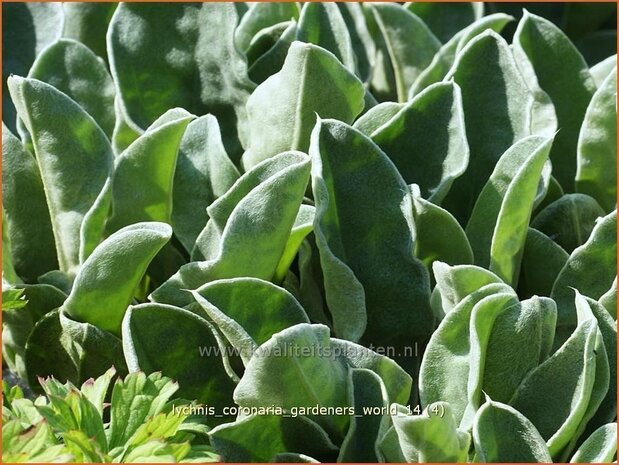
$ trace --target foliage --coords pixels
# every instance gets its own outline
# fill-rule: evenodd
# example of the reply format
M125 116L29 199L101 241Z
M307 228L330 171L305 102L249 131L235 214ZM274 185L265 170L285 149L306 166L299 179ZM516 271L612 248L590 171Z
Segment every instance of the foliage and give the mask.
M616 5L569 3L521 5L500 3L208 3L4 4L2 182L3 364L43 397L25 400L19 388L5 388L3 418L4 461L87 461L474 462L616 461L617 295L617 197ZM199 421L174 407L207 408ZM120 377L106 395L115 372Z
M128 375L125 379L117 378L108 396L109 385L117 373L111 368L98 378L85 381L79 389L69 382L63 384L53 378L39 380L45 395L33 400L25 398L20 388L16 386L10 388L3 382L3 415L2 420L3 462L74 462L91 463L116 462L208 462L217 460L217 455L206 445L189 445L194 436L204 436L209 429L191 420L188 415L174 411L184 406L181 401L170 401L178 387L177 383L157 373L146 375L140 372ZM106 403L105 399L111 399L111 403Z

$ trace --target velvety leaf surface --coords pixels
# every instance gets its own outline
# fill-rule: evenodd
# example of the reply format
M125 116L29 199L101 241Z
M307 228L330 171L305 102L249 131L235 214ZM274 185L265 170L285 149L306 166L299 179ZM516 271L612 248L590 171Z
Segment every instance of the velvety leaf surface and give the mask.
M373 132L370 137L389 157L394 163L407 184L415 183L419 185L423 197L438 204L447 193L454 179L460 176L467 169L469 152L464 123L461 93L457 84L451 83L439 83L429 87L419 94L386 123Z
M501 13L497 13L480 18L467 27L461 30L456 34L439 49L434 56L431 63L421 72L409 90L409 99L431 84L442 81L453 65L456 57L457 53L461 51L465 45L478 35L488 29L493 30L499 34L508 22L513 21L513 17ZM431 3L425 3L431 11L437 7ZM413 3L408 8L412 8L416 5L425 5L422 3ZM451 5L458 9L459 6L455 3Z
M62 5L64 13L63 37L73 39L80 42L85 45L98 56L107 60L106 39L107 28L114 12L117 6L116 2L95 2L91 3L87 2L67 2Z
M286 246L307 186L310 168L310 159L305 155L297 152L281 154L275 162L280 163L279 168L261 184L252 171L240 178L230 192L230 197L221 197L219 205L222 211L214 214L215 206L209 210L212 222L220 213L225 220L217 254L209 260L201 262L193 262L183 266L175 275L150 296L156 301L184 305L191 303L191 296L181 289L195 289L212 280L246 276L272 281ZM260 256L256 256L255 250L260 250ZM258 166L256 170L261 173L262 167ZM265 166L271 162L266 160Z
M187 251L191 251L198 236L206 224L208 217L206 209L214 200L225 194L238 178L239 174L237 169L228 157L222 142L219 125L216 118L211 115L205 115L189 123L181 140L174 174L172 198L172 225L175 233Z
M484 4L475 2L449 3L445 5L429 2L412 2L407 5L407 9L420 18L432 31L441 42L446 43L459 32L482 17L484 13Z
M239 50L245 52L250 46L253 38L262 30L281 22L288 21L292 18L298 19L299 13L299 5L295 2L282 2L278 3L272 2L267 2L261 3L257 2L250 5L249 9L242 17L234 32L235 43Z
M488 181L479 195L466 228L466 233L469 239L477 265L487 267L509 284L515 284L520 272L520 262L524 247L528 225L539 185L542 181L543 171L551 148L552 140L536 136L532 136L523 139L515 144L502 155Z
M303 5L299 19L297 31L297 40L303 42L315 44L334 54L342 64L352 72L355 72L355 55L352 46L352 41L342 14L336 3L326 2L310 2Z
M552 299L536 296L510 306L496 316L487 339L483 341L478 339L475 343L486 343L485 354L482 358L482 381L481 386L484 393L499 402L508 403L525 376L534 369L549 356L553 343L557 311L556 305Z
M160 223L138 223L124 228L113 234L100 244L85 262L76 277L72 291L63 306L63 310L74 319L86 322L120 336L121 323L125 312L130 303L150 261L168 241L173 233L168 225Z
M569 463L611 463L616 453L617 447L617 423L610 423L597 429L579 448L574 454Z
M544 440L535 427L524 415L508 405L488 399L486 403L480 408L476 416L473 428L473 439L478 460L484 462L553 462Z
M594 351L598 332L598 325L594 319L589 319L580 324L569 339L548 359L529 375L520 386L509 404L524 415L533 423L547 443L550 453L554 457L567 445L583 417L590 399L595 379L596 364Z
M506 41L491 30L478 35L463 48L445 80L452 79L461 87L467 137L470 150L468 169L454 183L443 204L461 223L465 224L479 194L491 175L495 165L503 153L516 142L530 134L531 112L533 97L517 68L510 49Z
M575 322L576 316L574 304L574 294L572 288L577 288L582 294L594 299L600 298L611 286L616 276L617 219L616 210L598 221L586 243L574 250L559 274L553 286L551 296L556 301L559 312L558 317L558 326L572 326Z
M35 282L38 276L58 267L53 233L46 199L37 161L23 146L21 142L2 123L2 163L3 173L2 192L3 218L7 221L3 225L3 232L9 239L10 245L9 250L16 273L27 282ZM3 250L7 254L7 247Z
M108 140L103 131L85 111L66 95L47 84L36 80L14 76L9 79L9 89L19 115L30 132L46 195L55 239L60 270L73 273L80 262L80 231L88 228L92 240L102 236L103 225L97 216L94 230L90 229L89 219L93 214L91 208L100 204L100 195L107 197L105 186L109 183L113 166L113 153Z
M392 102L382 102L371 108L357 119L353 125L353 127L367 136L371 136L375 132L382 126L389 122L392 118L404 108L407 104Z
M306 454L328 460L337 451L337 447L333 444L322 428L306 417L294 417L262 416L249 416L228 424L219 426L208 433L212 444L223 460L231 462L270 462L274 456L281 453L302 452Z
M435 402L444 401L450 404L455 420L459 424L463 417L468 401L464 393L468 392L468 380L471 367L471 344L469 338L471 315L476 305L488 298L496 297L502 300L494 302L489 308L493 311L495 304L501 306L501 301L508 302L516 297L507 285L495 283L483 286L463 299L460 303L447 314L433 334L426 348L420 369L419 378L419 394L422 406L427 406Z
M531 221L531 226L545 234L569 253L586 242L590 235L598 218L605 215L604 211L595 199L585 194L565 194L542 209Z
M188 125L194 117L183 110L173 108L163 115L141 136L134 142L116 159L113 182L113 213L107 225L108 231L113 232L125 226L144 221L156 221L169 223L171 221L173 186L178 153L182 138Z
M28 74L29 78L35 79L48 83L71 98L92 116L102 130L111 138L115 123L114 103L115 93L114 84L104 61L98 57L87 47L81 43L70 39L61 39L48 47L38 56Z
M169 305L155 304L144 304L130 307L125 316L123 323L123 348L127 365L132 372L140 370L149 373L160 371L165 375L178 381L179 386L178 395L184 398L195 399L199 402L214 406L220 411L223 407L233 405L231 396L234 385L224 368L222 358L217 352L201 355L202 350L216 351L221 349L214 330L207 320L189 311Z
M7 78L12 74L26 76L37 55L47 46L60 38L64 20L61 3L12 3L3 6L2 25L3 60L2 73L2 120L12 132L16 131L16 111L14 105L9 96L7 84Z
M525 11L514 37L514 48L526 54L535 72L539 85L548 95L554 105L560 131L556 135L550 156L553 163L553 174L565 190L571 193L574 189L574 180L576 173L576 152L579 131L589 102L595 90L595 84L581 55L563 32L548 20ZM567 92L571 96L569 100L564 99Z
M391 416L404 456L408 462L462 462L466 461L471 438L469 433L457 429L457 425L448 402L438 402L431 407L427 408L422 415L411 415L407 413L407 409L398 405L398 412ZM432 413L432 408L442 409L442 415Z
M419 17L400 5L393 3L375 3L369 7L377 30L376 35L380 34L380 40L375 43L384 59L377 59L376 66L384 68L376 73L372 83L373 93L381 102L386 100L404 102L408 100L408 90L419 75L431 62L435 54L439 50L441 43ZM381 72L385 75L386 79L380 79Z
M559 245L542 232L532 228L528 228L521 264L521 270L520 277L518 281L518 290L521 295L528 297L535 295L550 296L555 280L569 258L569 254ZM544 256L544 266L540 266L539 259Z
M355 54L357 74L362 81L366 83L371 79L375 58L375 45L368 28L364 13L362 4L351 2L337 2L336 4L340 10L350 34L352 48Z
M438 261L451 265L473 264L473 253L467 237L464 231L457 221L448 211L416 194L413 189L413 210L417 236L416 243L415 256L423 262L430 272L433 262Z
M439 293L441 306L444 314L448 313L470 294L489 284L504 284L502 280L495 274L483 268L472 265L458 265L452 266L440 261L435 261L432 266L433 274L436 281L436 286L433 293Z
M101 375L112 365L116 367L120 373L126 373L126 368L123 361L123 351L121 341L109 333L87 323L80 323L73 320L60 311L54 311L47 314L37 322L26 344L25 357L29 385L34 387L38 385L37 377L53 376L58 379L68 380L76 384L80 384L89 378Z
M247 170L265 159L287 150L307 151L311 132L316 120L316 113L322 118L334 118L350 124L363 108L364 86L354 75L343 66L333 54L316 45L294 42L290 47L282 69L264 82L253 92L247 103L247 110L249 121L249 137L247 150L243 156L243 166Z
M313 132L310 152L312 159L312 184L316 207L316 218L314 227L324 275L327 302L333 318L336 334L346 339L357 340L365 330L364 312L367 314L367 329L363 338L365 344L408 346L414 339L423 340L429 336L433 322L429 304L429 278L422 263L413 258L413 235L412 200L406 185L386 155L369 139L343 123L332 120L319 121ZM388 237L390 242L385 243L381 238ZM338 205L347 205L346 209L337 208Z
M261 84L269 77L281 70L286 58L288 50L293 42L296 40L297 27L297 23L293 21L289 21L286 28L281 34L273 45L267 51L263 53L252 62L249 62L249 67L248 74L252 81L257 84ZM271 36L268 42L272 42L274 30L285 23L280 23L272 27L270 31L263 30L260 35L269 33Z
M617 55L615 54L600 62L590 68L590 72L592 77L595 82L598 89L611 72L616 69L617 65Z
M347 407L351 401L348 397L348 367L344 359L325 356L332 349L327 326L320 325L299 324L279 332L259 348L250 361L241 380L234 391L234 399L237 404L246 407L279 406L287 410L293 407L309 407L317 405L328 407ZM330 436L342 439L348 427L349 417L345 415L322 415L309 417L324 428ZM282 356L272 356L277 351Z
M338 457L338 462L378 462L376 451L378 439L386 424L386 417L381 410L389 406L384 384L379 376L367 369L351 369L349 373L349 387L351 391L349 395L355 409L355 416L351 417L351 422L347 433L342 443ZM378 408L380 413L366 413L365 409L371 409Z
M368 369L375 373L382 379L385 386L388 402L394 402L403 403L407 402L411 394L412 380L410 375L405 371L393 360L389 357L378 353L365 347L352 342L334 338L332 338L331 343L334 348L340 351L340 355L344 358L349 366L356 369Z
M20 289L25 303L23 307L8 312L4 308L6 304L4 294L3 295L2 332L2 342L3 358L12 372L16 373L23 379L28 379L25 361L25 345L34 326L44 315L61 306L67 296L63 292L52 286L41 284L20 285L14 289Z
M290 293L280 287L269 282L254 278L233 278L235 279L220 280L205 284L197 290L200 295L230 318L239 323L258 345L263 344L276 333L290 326L301 323L310 323L302 307Z
M111 71L119 90L126 116L141 128L147 128L163 113L170 108L181 107L194 114L201 115L208 113L215 115L223 128L223 141L230 156L237 161L241 151L239 140L243 140L246 121L245 103L254 86L247 76L247 65L234 43L234 30L238 22L238 13L232 3L178 3L173 5L121 3L115 12L108 30L108 49Z
M593 96L585 114L578 141L578 153L576 177L576 191L591 195L603 206L606 211L610 211L616 206L617 188L616 170L617 162L617 73L615 68L603 82Z

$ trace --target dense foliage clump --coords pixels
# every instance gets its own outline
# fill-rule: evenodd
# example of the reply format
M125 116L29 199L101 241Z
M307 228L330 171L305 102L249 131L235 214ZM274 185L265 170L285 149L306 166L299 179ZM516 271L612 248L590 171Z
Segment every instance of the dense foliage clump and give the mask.
M531 11L502 4L460 3L286 3L66 3L3 3L2 253L3 364L41 397L27 399L19 387L4 386L3 460L12 461L142 462L146 461L421 462L612 462L616 458L617 300L617 139L616 4L540 4Z

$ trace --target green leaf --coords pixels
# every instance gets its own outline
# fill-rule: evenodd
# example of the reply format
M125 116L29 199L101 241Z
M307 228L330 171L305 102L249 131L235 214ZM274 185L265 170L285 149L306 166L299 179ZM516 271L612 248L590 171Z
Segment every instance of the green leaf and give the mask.
M109 333L87 323L82 323L72 320L63 313L58 311L54 311L47 314L37 322L28 339L25 350L25 359L29 385L34 388L37 384L37 377L53 376L58 379L68 380L78 385L89 378L100 376L113 365L122 373L126 372L122 350L121 341Z
M16 373L23 379L27 379L27 373L25 361L25 349L26 343L34 326L44 315L61 306L67 297L64 293L52 286L41 284L20 286L12 290L23 294L22 299L18 302L24 306L14 311L5 311L6 300L4 289L2 296L3 313L2 318L2 338L3 358L11 370Z
M16 131L16 113L14 105L9 96L7 80L11 74L25 76L37 56L50 44L60 38L62 32L63 18L62 4L58 3L15 3L3 6L3 22L2 41L4 45L2 73L2 120L12 132Z
M581 194L565 194L555 201L549 204L536 215L531 222L531 226L545 234L570 254L576 248L583 245L590 236L598 218L605 215L604 211L595 199L587 195Z
M332 338L331 343L335 353L344 357L348 365L354 369L368 369L375 373L382 379L385 386L388 402L406 403L410 399L412 384L412 379L410 375L391 358L360 345L344 340Z
M557 278L553 286L551 296L557 304L558 310L558 325L569 327L576 323L576 315L572 287L577 288L583 294L593 299L598 299L610 288L616 276L617 228L617 215L615 210L597 222L587 242L573 251Z
M349 373L349 396L353 401L353 405L355 409L355 415L351 417L351 422L347 433L342 443L338 457L338 462L379 462L376 453L379 437L387 425L385 412L389 405L386 389L380 377L370 370L364 369L351 369ZM372 410L375 408L378 413Z
M251 3L249 9L242 17L234 32L235 43L239 50L246 52L255 36L262 30L269 27L282 22L288 21L292 18L298 19L299 15L299 5L295 2L286 2L280 3L267 2L263 3Z
M610 393L610 366L604 339L609 339L615 352L613 354L615 365L612 372L616 380L616 326L611 318L602 318L607 315L604 309L596 308L596 312L594 313L586 298L577 291L575 301L579 323L591 319L597 320L599 329L603 323L605 327L604 332L600 329L597 333L594 352L595 356L595 378L587 408L579 425L568 446L562 451L560 459L565 462L578 443L580 437L586 429L591 430L600 425L612 420L616 417L617 406L616 401L616 383ZM597 301L589 300L594 306L598 307ZM598 320L596 313L601 313L602 320Z
M329 338L329 329L322 325L299 324L279 332L259 348L251 359L241 380L234 391L234 400L240 407L260 407L273 406L280 407L289 412L291 408L320 406L345 409L350 403L348 396L348 367L344 359L334 356L334 349ZM342 439L349 425L349 417L343 411L338 415L307 415L313 420L320 424L331 437Z
M451 3L444 4L429 2L412 2L407 5L407 9L420 18L432 31L441 42L446 43L459 32L481 18L484 13L484 4L475 2Z
M113 232L125 226L144 221L157 221L167 223L171 222L173 185L179 147L187 126L194 117L182 109L171 109L163 115L142 135L134 142L116 159L113 182L113 214L107 224L108 231Z
M595 82L598 90L602 84L611 73L611 72L615 70L617 66L617 55L615 54L600 62L590 68L590 72L592 77Z
M472 313L476 305L489 297L495 297L508 301L516 297L512 290L505 284L492 283L479 288L463 299L457 306L447 313L437 329L432 335L425 351L421 364L419 375L419 395L421 403L424 407L439 401L444 401L450 404L454 417L457 423L461 422L467 403L467 398L463 393L468 393L467 382L472 362L470 357L471 351L471 344L469 338L470 322Z
M604 346L608 361L609 375L609 380L608 391L603 399L597 408L593 417L586 425L587 430L590 432L595 428L613 420L616 416L617 394L616 378L617 374L617 327L614 319L601 304L589 298L584 297L576 291L576 306L581 308L582 318L592 315L597 319Z
M617 423L609 423L599 428L593 433L587 439L572 456L570 463L611 463L616 454L617 448Z
M362 6L360 3L347 2L335 3L340 10L349 32L351 40L351 44L355 54L357 74L364 83L368 83L372 75L375 58L375 45L370 34Z
M64 15L63 36L80 42L85 45L98 56L107 60L106 39L106 34L109 23L117 6L117 3L100 3L72 2L63 4Z
M298 252L302 242L313 230L313 225L315 217L315 209L313 206L302 204L300 208L290 233L286 246L276 270L274 279L277 283L283 281Z
M595 352L598 330L596 319L588 319L580 324L568 340L548 359L530 374L519 387L510 403L513 407L524 415L533 423L547 443L551 455L555 458L568 443L577 429L586 411L594 385L596 367Z
M285 30L281 32L275 43L265 52L250 63L248 73L253 82L260 84L264 82L270 76L281 70L286 58L288 50L293 42L296 40L297 24L295 21L289 21ZM263 30L259 37L256 37L255 47L261 45L258 40L267 40L270 44L273 39L273 34L277 32L273 29L279 30L283 23L273 26L271 30Z
M522 257L520 277L518 281L518 290L519 294L528 297L535 295L550 296L555 280L569 258L569 254L559 245L542 232L532 228L528 228ZM540 257L544 257L544 266L540 266Z
M356 68L355 55L352 45L352 40L343 16L336 3L309 2L304 4L302 8L297 30L297 40L319 46L335 55L342 64L349 70L354 73Z
M98 57L87 47L81 43L70 39L60 39L38 55L28 74L29 78L38 80L48 83L71 98L83 108L96 122L109 138L111 138L115 123L114 101L115 95L114 84L104 61Z
M397 404L398 410L391 418L398 436L402 451L407 462L466 462L471 438L469 433L457 429L457 425L449 403L445 402L438 402L431 405L421 415L411 415L406 407ZM433 413L434 409L440 413Z
M399 442L399 438L395 429L392 425L379 441L378 446L379 457L382 462L393 463L403 463L407 461L403 455Z
M110 24L107 37L111 72L117 85L127 117L141 128L146 128L168 109L179 106L196 115L213 114L221 124L224 144L230 156L237 161L241 150L239 140L243 140L246 122L245 103L254 86L247 76L247 66L244 58L234 45L234 30L238 22L238 13L232 3L203 3L166 5L121 3L115 12ZM165 44L161 42L161 37L166 37Z
M123 317L149 264L154 257L169 240L172 234L171 227L162 223L137 223L117 231L100 244L82 266L76 278L71 293L62 308L69 315L77 320L89 323L119 336Z
M312 159L312 182L316 207L315 232L325 280L326 299L334 321L334 328L337 336L355 341L364 334L364 344L399 346L408 345L415 339L424 340L429 336L433 323L429 302L429 277L422 263L412 256L414 246L413 237L412 200L406 185L393 165L386 156L370 139L343 123L332 120L320 120L313 131L310 152ZM389 237L388 245L380 238ZM365 333L365 317L367 313L367 329ZM345 204L346 209L336 207Z
M247 110L249 121L249 137L247 149L243 156L243 166L247 170L264 160L286 150L295 150L308 151L310 135L316 121L316 114L323 118L335 118L350 124L364 107L363 99L364 91L362 83L341 64L333 54L315 45L294 42L290 47L282 69L259 86L252 94L247 103Z
M571 193L574 189L574 178L576 174L576 153L579 130L583 120L587 106L595 90L595 84L581 55L563 32L548 20L525 11L514 37L514 47L517 52L526 55L535 73L540 87L547 93L555 107L559 130L556 136L550 155L553 165L553 174L565 190ZM566 94L570 95L569 100L564 99Z
M95 407L102 419L103 416L104 403L109 386L116 373L115 367L113 367L106 371L103 375L95 379L91 378L85 381L80 388L80 390L84 397L86 399Z
M173 203L171 219L175 234L179 239L187 251L191 251L199 234L205 226L208 219L206 208L216 199L226 193L239 177L238 171L228 157L222 142L219 126L216 118L211 115L206 115L189 123L183 136L180 144L174 177L172 199Z
M408 100L408 90L423 70L429 65L441 46L440 42L421 19L405 8L394 3L376 3L369 7L379 38L376 43L378 51L375 73L372 82L374 95L381 101L386 100L404 102Z
M617 310L617 279L615 276L613 283L608 291L599 298L598 302L606 308L606 309L613 318L616 318Z
M212 445L223 461L232 462L269 462L277 454L294 452L306 454L329 461L337 449L324 431L314 422L303 416L284 417L275 415L257 415L240 418L235 422L221 425L213 429L209 434Z
M435 261L432 266L434 277L436 281L436 286L433 293L439 295L439 300L443 314L447 314L469 295L485 286L489 284L504 284L502 280L492 272L480 267L472 265L462 265L450 266L447 264L439 261Z
M420 196L416 185L413 191L413 210L415 223L417 231L415 256L421 260L430 271L434 261L444 262L450 265L473 264L473 253L471 247L464 231L455 218L447 211Z
M310 161L306 155L297 152L281 154L272 161L266 161L240 178L227 194L208 209L213 225L222 226L220 239L216 245L217 254L207 261L190 263L184 266L168 281L151 295L155 301L184 305L191 303L191 295L181 289L196 289L208 281L244 276L272 280L284 252L308 182ZM256 256L255 250L261 250L260 255ZM265 173L267 178L261 182Z
M123 348L129 369L133 372L140 370L147 373L160 372L178 381L180 387L178 393L181 398L196 399L198 403L203 403L215 407L219 413L224 407L232 405L232 392L234 385L224 367L222 350L226 350L218 339L214 327L205 319L190 311L168 305L148 303L130 307L123 322ZM223 420L209 417L208 422L219 422Z
M3 250L6 255L9 251L16 274L28 282L35 282L37 277L58 267L52 227L42 181L36 159L26 150L18 139L2 123L2 164L4 175L2 187L3 222L3 236L7 236L10 246ZM3 266L4 274L8 270Z
M553 343L557 311L556 305L552 299L534 296L530 299L508 306L496 315L489 333L481 334L479 329L474 333L476 337L472 341L472 347L481 344L486 346L479 349L482 354L479 373L481 377L475 380L483 392L499 402L508 403L525 376L549 356ZM486 315L477 315L478 320L482 322ZM476 310L479 314L484 310L480 308ZM472 320L477 317L474 313ZM475 401L481 400L478 396ZM471 380L469 377L469 390Z
M110 450L116 447L125 445L146 420L160 413L172 395L178 391L178 384L160 373L154 373L147 376L142 372L128 374L125 379L120 378L116 380L112 391L109 433L109 444Z
M438 204L447 193L454 179L460 176L467 168L469 151L464 124L461 93L458 85L451 82L432 85L416 96L392 118L373 132L370 137L389 157L394 163L407 184L415 183L419 185L423 197Z
M462 50L445 80L453 79L461 88L467 138L470 150L468 169L454 183L443 204L462 224L466 223L477 199L502 154L518 141L530 134L531 112L533 97L518 69L508 45L505 40L492 31L488 30L474 37Z
M381 127L387 123L401 110L407 105L405 103L387 102L382 102L371 108L357 119L353 125L353 127L367 136L370 136Z
M81 231L88 231L90 240L96 240L104 233L98 208L106 206L105 198L109 195L109 182L113 167L113 153L106 136L93 119L75 102L52 86L37 80L12 76L9 80L9 89L19 115L31 134L50 213L60 268L64 272L74 273L79 265L81 256L80 241Z
M254 278L233 278L235 279L220 280L205 284L197 290L197 294L201 296L226 316L237 322L252 338L259 345L263 344L276 333L290 326L300 323L309 323L307 316L301 306L289 292L269 282Z
M508 405L493 401L488 398L486 402L479 410L475 418L475 422L473 426L473 439L478 460L484 462L553 462L544 440L535 427L524 415Z
M507 23L513 21L514 17L500 13L496 13L479 19L456 34L438 50L431 62L419 75L409 90L409 99L430 85L434 83L442 81L453 65L457 55L464 47L469 42L475 37L488 29L500 33ZM437 5L427 3L429 9L435 9ZM413 3L408 8L414 7L417 3ZM451 6L457 8L456 3ZM447 5L440 5L442 9Z
M585 114L578 141L578 152L576 176L576 190L591 195L609 212L616 206L617 188L616 172L617 160L617 74L615 69L603 82L593 96Z
M553 140L536 136L532 136L523 139L515 144L502 155L477 200L466 227L466 233L471 244L477 265L487 267L509 284L516 284L520 269L520 263L525 243L528 226L539 185L544 185L544 178L549 177L549 168L544 171Z

